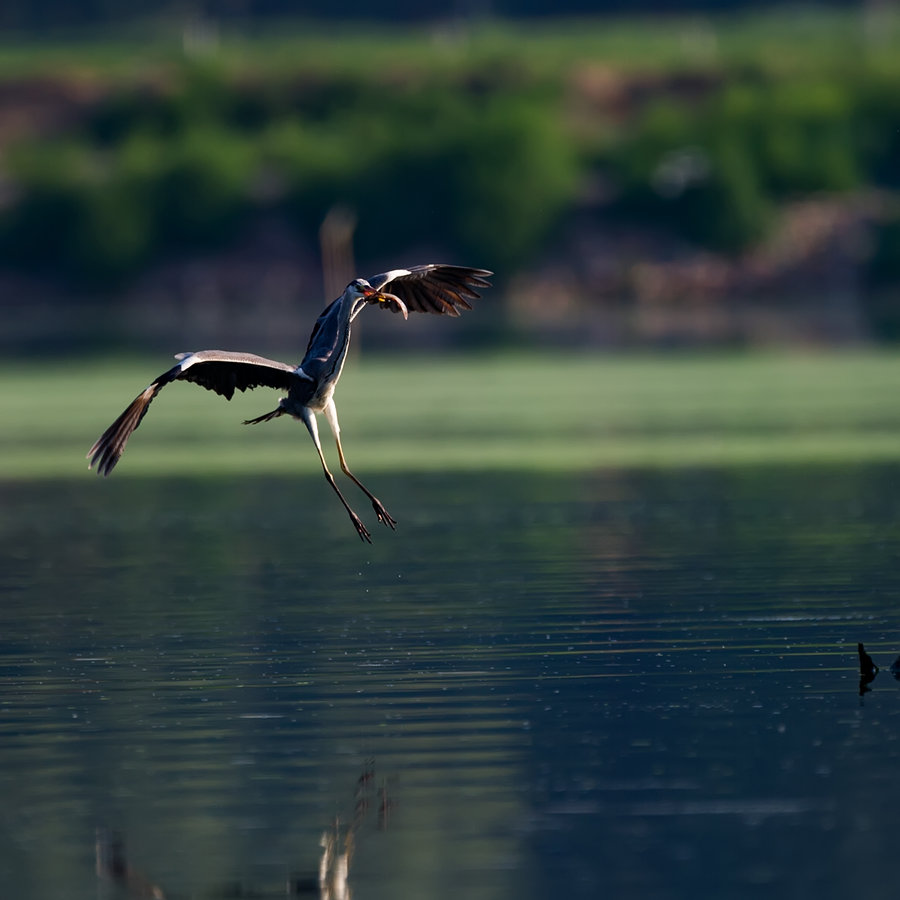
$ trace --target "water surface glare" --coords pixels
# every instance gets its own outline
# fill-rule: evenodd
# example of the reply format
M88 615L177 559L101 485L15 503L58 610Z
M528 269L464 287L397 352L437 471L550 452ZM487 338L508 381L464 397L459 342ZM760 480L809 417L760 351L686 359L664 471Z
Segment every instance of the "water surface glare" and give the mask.
M374 545L363 545L321 478L68 481L0 484L0 896L14 900L83 900L160 890L167 897L283 896L286 884L313 891L324 855L337 899L341 854L349 850L349 884L354 900L583 897L886 898L894 889L900 734L900 684L887 669L900 652L900 467L875 465L548 475L380 476L372 486L400 522L395 534L370 522ZM861 640L883 670L861 687L855 654ZM117 885L109 854L128 859ZM96 835L105 865L95 872Z

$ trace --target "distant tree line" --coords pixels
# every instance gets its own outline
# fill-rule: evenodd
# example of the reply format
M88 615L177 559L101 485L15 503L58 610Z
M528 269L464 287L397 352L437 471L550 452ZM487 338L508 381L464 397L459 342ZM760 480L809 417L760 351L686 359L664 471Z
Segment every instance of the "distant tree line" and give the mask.
M172 85L158 89L131 87L111 92L70 134L23 144L8 154L7 167L20 192L17 200L0 215L0 255L8 264L58 271L77 280L101 284L127 276L161 253L222 246L256 211L279 211L313 242L325 214L337 204L359 211L357 242L360 255L375 255L422 241L457 252L460 258L492 260L494 266L515 266L540 244L573 199L579 167L574 146L560 127L554 97L542 88L513 86L494 71L490 86L478 80L466 85L419 81L387 90L367 72L334 77L324 83L316 78L237 82L202 64L187 64Z
M608 169L620 190L614 208L626 218L655 221L676 229L701 245L725 252L739 251L764 236L780 203L811 194L835 194L871 187L900 191L900 92L896 75L859 72L855 75L766 77L751 72L733 76L699 105L659 101L647 107L618 145L599 154L595 164ZM890 254L884 253L883 265L887 265Z
M69 0L5 0L0 6L0 29L18 30L43 35L55 29L113 26L148 19L180 20L200 16L227 22L249 22L302 17L326 19L390 20L412 22L478 16L525 17L541 16L661 13L724 12L736 9L785 6L791 4L774 0L764 4L750 0L572 0L454 0L450 4L443 0L343 0L338 4L325 0L205 0L133 0L126 4L113 0L82 0L74 4ZM851 0L829 0L818 5L834 7L859 5Z
M741 70L724 76L699 101L667 96L639 108L613 129L604 122L571 124L563 82L534 77L515 66L429 77L428 72L388 86L372 71L237 77L206 61L182 62L162 84L131 84L111 89L72 130L51 140L31 140L7 151L5 164L15 197L0 213L0 262L60 274L76 282L103 285L120 281L167 252L222 247L259 211L277 211L313 242L326 212L338 203L358 211L357 249L361 257L378 256L424 242L448 255L509 272L547 251L561 220L584 206L583 186L599 179L609 186L607 202L589 214L669 230L723 254L740 252L765 235L782 203L805 195L877 188L896 198L900 192L900 93L897 76L860 67L856 72L782 77ZM900 213L882 224L870 256L869 275L880 282L900 279Z

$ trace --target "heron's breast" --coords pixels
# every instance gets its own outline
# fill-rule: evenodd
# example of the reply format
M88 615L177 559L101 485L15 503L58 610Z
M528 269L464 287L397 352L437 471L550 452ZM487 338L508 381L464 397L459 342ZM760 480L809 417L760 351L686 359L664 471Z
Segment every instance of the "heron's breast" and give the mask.
M333 395L336 382L329 379L329 381L303 383L293 388L289 394L288 405L293 406L303 406L315 412L322 412Z

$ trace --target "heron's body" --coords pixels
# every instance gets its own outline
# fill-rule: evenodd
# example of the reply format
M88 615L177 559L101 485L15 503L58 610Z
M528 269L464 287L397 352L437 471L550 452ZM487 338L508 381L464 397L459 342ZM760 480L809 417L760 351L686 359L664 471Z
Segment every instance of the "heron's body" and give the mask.
M489 287L488 270L431 264L390 271L367 281L358 278L349 284L344 293L324 310L314 325L304 358L298 367L244 352L212 350L178 354L178 363L151 383L108 428L88 452L91 469L96 465L99 473L108 476L120 458L131 433L137 428L154 398L164 386L178 379L195 383L230 400L235 391L267 386L285 394L274 410L244 424L257 424L286 414L304 422L314 442L327 480L336 492L363 540L370 540L369 532L344 498L326 464L319 437L315 413L324 413L334 435L342 470L369 498L380 522L393 528L396 523L378 499L349 471L343 452L333 395L345 363L353 320L366 304L380 304L406 316L409 310L457 316L460 309L471 309L469 301L480 297L475 288ZM382 290L390 284L392 294Z
M319 317L314 327L306 354L299 368L315 387L308 400L300 400L301 404L317 412L323 411L333 396L337 382L342 372L350 342L350 332L352 320L361 310L365 302L360 303L356 308L349 304L343 304L339 299L332 302Z

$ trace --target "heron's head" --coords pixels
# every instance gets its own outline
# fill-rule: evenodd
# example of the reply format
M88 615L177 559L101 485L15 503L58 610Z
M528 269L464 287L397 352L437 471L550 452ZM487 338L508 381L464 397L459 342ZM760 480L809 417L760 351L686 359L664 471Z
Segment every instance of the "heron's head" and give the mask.
M347 291L354 301L360 300L372 304L382 304L394 312L400 312L406 320L408 316L408 311L406 306L400 298L393 294L376 290L366 279L358 278L348 284Z

